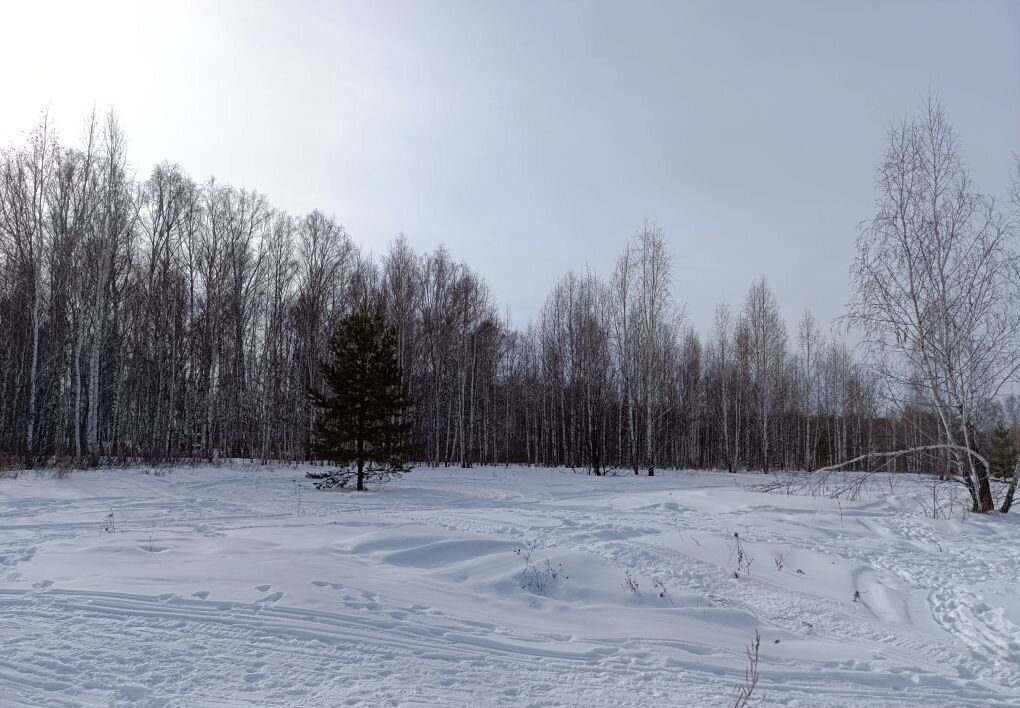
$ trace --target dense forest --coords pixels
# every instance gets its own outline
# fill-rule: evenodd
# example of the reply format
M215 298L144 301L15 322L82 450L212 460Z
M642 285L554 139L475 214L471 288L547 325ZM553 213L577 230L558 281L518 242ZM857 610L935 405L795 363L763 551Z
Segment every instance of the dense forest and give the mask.
M379 258L366 255L337 220L319 211L298 217L274 208L263 195L210 180L197 183L178 165L164 163L139 176L129 167L122 128L113 114L89 120L83 138L66 145L43 120L25 140L0 152L0 462L10 465L74 464L238 457L266 460L309 460L315 414L305 392L321 385L319 366L336 323L361 303L378 307L395 331L412 407L411 446L420 462L457 465L519 463L562 465L592 472L680 467L812 469L880 450L902 449L941 439L940 425L926 403L924 386L912 388L917 399L890 406L880 378L836 335L807 312L796 322L785 323L767 281L751 283L745 297L717 307L710 332L698 332L686 325L668 254L667 235L652 223L623 238L615 268L610 273L568 272L553 286L538 317L522 329L513 327L480 275L442 247L419 253L400 235ZM1003 416L1016 425L1017 409L1012 401L979 426L986 439ZM907 470L921 458L904 456L889 463Z

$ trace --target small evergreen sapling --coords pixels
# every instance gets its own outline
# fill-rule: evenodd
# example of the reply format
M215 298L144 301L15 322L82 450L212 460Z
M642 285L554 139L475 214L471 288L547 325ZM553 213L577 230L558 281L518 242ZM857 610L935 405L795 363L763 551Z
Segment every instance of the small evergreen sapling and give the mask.
M356 489L363 492L367 478L383 481L394 475L409 471L407 439L410 425L406 416L411 403L405 393L403 374L397 360L395 331L385 326L380 313L361 308L343 320L330 339L330 360L320 366L329 394L309 389L308 396L320 413L314 425L315 437L314 452L318 458L336 463L341 469L324 472L309 472L307 476L316 480L316 488L343 487L356 478Z

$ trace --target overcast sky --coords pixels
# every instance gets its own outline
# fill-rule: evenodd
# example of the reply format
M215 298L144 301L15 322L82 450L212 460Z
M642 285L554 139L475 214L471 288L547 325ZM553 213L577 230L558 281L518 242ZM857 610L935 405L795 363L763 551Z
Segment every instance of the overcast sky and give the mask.
M336 216L360 245L378 253L400 231L421 251L442 243L486 278L500 304L510 306L517 325L536 315L556 279L570 269L609 273L618 250L646 219L663 228L673 257L676 299L686 303L690 322L705 332L716 303L725 300L738 307L753 279L767 277L792 328L806 306L825 323L843 311L857 223L872 215L875 173L890 123L919 109L930 89L938 93L961 137L963 154L980 190L1004 194L1014 153L1020 151L1020 2L986 0L950 2L659 2L469 1L52 3L0 0L1 143L16 141L46 107L64 138L75 139L91 106L116 108L128 135L130 160L141 175L162 159L178 162L197 180L209 177L265 193L274 205L298 214L317 208Z

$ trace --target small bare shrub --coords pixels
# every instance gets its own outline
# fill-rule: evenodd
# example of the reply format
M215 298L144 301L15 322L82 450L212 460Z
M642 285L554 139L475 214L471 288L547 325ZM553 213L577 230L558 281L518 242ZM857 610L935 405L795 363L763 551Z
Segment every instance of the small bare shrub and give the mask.
M156 523L154 520L150 520L147 524L148 540L148 550L150 553L154 552L154 536L156 528Z
M660 598L668 601L671 606L675 606L667 587L662 579L658 577L652 579L653 586L656 590Z
M641 598L642 595L640 591L639 583L636 578L633 577L630 570L627 570L625 574L625 579L622 585L622 587L636 597Z
M737 569L734 572L734 578L739 578L742 576L749 576L751 566L753 562L753 558L748 555L743 548L740 540L739 533L735 532L734 536L736 543Z
M745 671L745 676L744 683L738 687L734 708L745 708L750 705L750 701L756 689L759 679L759 661L760 635L756 629L753 641L748 645L746 650L748 661L748 665Z
M556 583L563 579L570 579L563 573L563 563L553 564L547 559L537 563L533 557L538 547L538 542L532 541L525 544L523 548L516 549L514 553L523 560L524 567L519 578L519 583L521 588L535 594L544 595Z

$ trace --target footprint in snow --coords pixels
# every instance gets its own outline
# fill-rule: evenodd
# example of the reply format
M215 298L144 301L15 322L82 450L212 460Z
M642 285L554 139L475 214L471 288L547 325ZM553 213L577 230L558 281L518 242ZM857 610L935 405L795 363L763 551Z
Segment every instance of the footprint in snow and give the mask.
M269 584L264 584L262 585L258 585L253 588L254 589L260 592L266 592L270 590L272 586Z
M192 593L192 597L202 600L206 600L210 597L211 593L208 591L203 590Z

